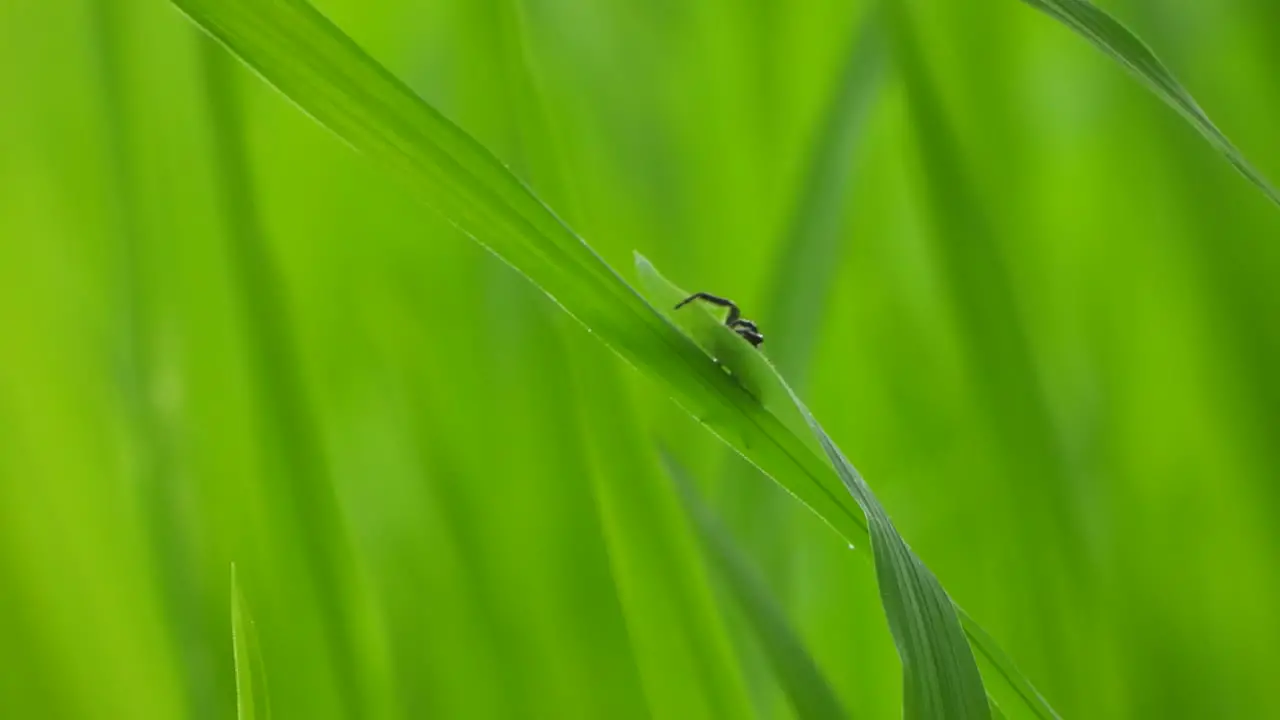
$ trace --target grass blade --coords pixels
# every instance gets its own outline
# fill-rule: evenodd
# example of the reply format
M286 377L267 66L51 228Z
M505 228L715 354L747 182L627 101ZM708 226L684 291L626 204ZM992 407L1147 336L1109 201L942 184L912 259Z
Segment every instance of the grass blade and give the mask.
M748 690L734 657L732 644L716 610L713 590L700 555L694 531L684 514L674 488L664 478L651 449L638 440L643 436L635 426L627 388L617 370L618 364L577 329L563 334L581 350L574 354L575 406L579 408L582 434L591 462L593 482L602 529L638 669L652 717L711 718L751 718Z
M225 237L246 338L246 355L263 417L264 446L281 468L265 487L274 506L299 529L298 542L284 551L298 554L301 581L309 583L324 621L323 632L338 665L334 686L346 712L361 713L370 699L363 682L374 662L361 645L360 592L339 506L296 354L292 320L281 279L259 216L239 91L235 83L236 66L208 38L201 38L201 63L210 114L211 139L218 161L216 176L226 227Z
M1041 387L1036 380L1028 339L1016 314L1013 287L992 225L967 190L971 185L962 168L957 146L934 89L924 71L919 48L903 13L898 15L896 26L898 63L910 103L917 144L925 164L926 187L940 233L948 233L937 244L952 294L950 300L963 327L974 370L974 388L1002 437L1012 440L1006 454L1022 476L1050 477L1059 470L1053 454L1052 429ZM1047 720L1058 716L985 632L959 609L962 624L1000 683L987 685L1001 701L1015 696L1039 718ZM1035 496L1025 496L1023 485L1015 482L1009 489L1027 521L1064 528L1071 526L1060 514L1068 504L1065 500L1042 506Z
M986 695L977 665L951 601L939 583L900 536L872 491L761 352L754 351L708 311L686 313L677 319L712 356L765 407L782 415L793 428L798 421L809 428L848 492L865 515L884 608L904 667L904 713L906 718L989 718ZM645 259L637 258L638 270L655 305L671 307L687 294L664 279Z
M867 516L882 602L904 666L904 717L909 718L985 718L990 716L986 695L978 668L952 603L936 578L913 553L863 479L808 412L803 410L840 476Z
M846 247L844 230L849 211L847 199L855 178L856 158L866 131L869 117L879 99L886 62L880 5L874 4L854 35L833 97L811 151L808 170L772 273L767 318L774 350L773 361L801 392L805 387L812 355L825 313L814 310L826 307Z
M786 614L771 594L763 579L697 494L685 471L672 457L663 452L664 465L680 493L714 567L719 570L759 639L769 662L799 718L845 718L850 716L842 707L835 692L787 619Z
M237 716L239 720L269 720L271 713L265 671L253 621L238 582L236 567L233 562L231 569L231 618L237 701Z
M837 475L801 407L767 361L705 311L692 309L675 318L659 313L482 146L413 93L303 0L175 0L175 4L313 117L361 151L405 179L440 214L526 276L625 359L657 378L682 406L772 478L803 501L848 540L863 548L870 537L862 512ZM934 622L902 628L908 673L916 673L917 649L930 655L926 672L948 668L908 686L932 695L909 700L908 709L946 708L958 717L985 716L986 703L978 675L962 669L973 662L969 649L947 632L945 595L903 543L896 546L882 536L879 545L894 564L893 575L918 586L901 594L922 604L904 606L905 612ZM637 262L652 301L670 308L681 294L641 258ZM887 537L892 527L875 529Z
M1274 203L1280 206L1280 194L1260 172L1253 168L1243 155L1199 106L1191 95L1176 79L1144 42L1109 14L1086 0L1022 0L1028 4L1061 22L1119 63L1151 91L1176 111L1189 123L1245 177L1262 191Z

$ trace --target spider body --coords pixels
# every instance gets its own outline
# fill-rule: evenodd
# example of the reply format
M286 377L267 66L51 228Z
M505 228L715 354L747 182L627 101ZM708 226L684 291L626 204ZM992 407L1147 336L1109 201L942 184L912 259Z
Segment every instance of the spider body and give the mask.
M741 317L740 311L736 304L730 300L703 292L699 292L688 297L674 307L678 309L695 300L701 300L720 307L727 308L728 312L724 324L757 348L763 343L764 338L753 321Z

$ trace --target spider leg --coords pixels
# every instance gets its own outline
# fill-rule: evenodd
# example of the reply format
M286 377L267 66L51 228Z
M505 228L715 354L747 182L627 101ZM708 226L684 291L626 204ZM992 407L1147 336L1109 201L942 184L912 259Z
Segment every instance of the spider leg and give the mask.
M740 330L744 329L757 334L759 331L757 325L752 321L744 318L740 318L726 324L730 327L736 330Z
M758 347L764 342L764 336L756 330L749 329L740 325L734 329L738 334L749 342L754 347Z
M700 292L692 295L685 299L674 307L678 309L694 300L702 300L717 306L728 308L728 315L724 323L731 327L741 318L740 312L736 304L730 300L704 292Z

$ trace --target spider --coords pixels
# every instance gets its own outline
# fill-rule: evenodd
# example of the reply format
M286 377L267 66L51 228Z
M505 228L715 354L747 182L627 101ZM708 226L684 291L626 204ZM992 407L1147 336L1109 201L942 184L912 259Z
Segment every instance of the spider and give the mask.
M703 292L698 292L685 299L675 306L677 310L694 300L702 300L720 307L728 308L728 314L723 323L757 348L763 343L764 337L753 322L742 317L736 304L730 300Z

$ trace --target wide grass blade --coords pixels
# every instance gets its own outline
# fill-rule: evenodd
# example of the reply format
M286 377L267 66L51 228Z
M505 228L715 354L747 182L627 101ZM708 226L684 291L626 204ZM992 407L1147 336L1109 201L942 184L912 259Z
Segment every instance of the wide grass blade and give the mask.
M1250 164L1236 147L1199 106L1194 99L1142 40L1106 12L1086 0L1022 0L1061 22L1119 63L1144 85L1183 117L1244 176L1255 185L1274 203L1280 206L1280 195L1265 177Z
M231 567L231 618L237 701L237 716L239 720L269 720L271 712L265 671L253 621L238 581L236 568L234 562Z
M685 470L670 456L663 453L664 466L679 490L713 566L719 571L757 636L767 659L797 715L802 719L851 717L841 705L837 696L797 633L791 626L782 607L778 604L759 572L754 568L729 534L699 497Z
M424 102L303 0L174 0L178 6L312 116L361 151L402 176L439 213L525 275L625 359L657 378L681 405L860 548L870 539L861 508L847 491L799 405L766 360L704 310L692 309L679 316L688 336L632 289L486 149ZM889 527L876 529L886 559L896 564L887 576L913 585L884 592L902 594L907 615L932 622L900 628L906 673L931 673L907 687L936 696L908 699L907 709L943 708L957 717L985 716L985 699L978 675L963 669L974 662L967 644L956 644L945 623L927 612L951 612L939 587L915 557L886 539ZM671 307L680 290L664 282L641 258L640 267L653 301Z

